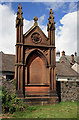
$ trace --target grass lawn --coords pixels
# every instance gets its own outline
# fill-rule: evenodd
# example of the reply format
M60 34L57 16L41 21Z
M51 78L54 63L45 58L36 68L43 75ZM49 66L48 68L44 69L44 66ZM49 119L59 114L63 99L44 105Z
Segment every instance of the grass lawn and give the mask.
M70 102L66 101L68 102L61 102L57 105L45 105L43 106L39 105L35 106L30 106L26 107L24 111L20 112L18 112L18 111L12 114L4 114L3 117L7 117L18 118L77 118L77 107L79 104L79 102L74 101L76 102Z

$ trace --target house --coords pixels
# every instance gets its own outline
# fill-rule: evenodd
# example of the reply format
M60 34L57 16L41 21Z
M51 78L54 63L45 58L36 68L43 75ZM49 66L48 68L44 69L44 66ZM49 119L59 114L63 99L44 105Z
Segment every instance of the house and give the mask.
M13 79L15 74L15 55L11 54L6 54L1 51L0 54L0 58L2 58L1 62L2 60L2 65L0 67L0 73L2 73L2 76L7 79ZM56 62L56 79L59 80L68 80L73 78L76 79L78 74L77 73L77 68L79 71L79 64L78 66L76 62L71 68L67 63Z
M79 75L76 71L71 68L71 66L66 63L58 63L57 61L56 66L56 76L58 77L56 77L58 81L64 81L73 80L77 80L79 76Z
M60 60L61 64L63 62L68 64L72 66L73 65L76 63L78 63L79 65L79 55L78 57L76 51L74 56L73 53L70 57L70 55L66 55L64 50L63 52L62 50L62 57L61 55Z
M0 65L1 63L0 68L0 76L2 76L7 79L13 79L14 78L15 70L15 55L10 54L6 54L1 51L0 54Z
M60 53L59 49L56 53L56 62L59 62L60 60Z

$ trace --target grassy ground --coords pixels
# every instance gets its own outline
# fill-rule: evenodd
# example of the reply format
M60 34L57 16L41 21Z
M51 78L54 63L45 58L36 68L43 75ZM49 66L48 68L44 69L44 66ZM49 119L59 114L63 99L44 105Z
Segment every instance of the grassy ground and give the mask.
M8 116L8 117L12 117L15 118L13 117L18 118L77 118L77 107L79 103L78 104L75 100L75 102L61 102L57 105L51 105L39 106L41 105L35 106L30 106L26 107L24 111L22 112L16 112L12 114L4 114L3 116L4 118Z

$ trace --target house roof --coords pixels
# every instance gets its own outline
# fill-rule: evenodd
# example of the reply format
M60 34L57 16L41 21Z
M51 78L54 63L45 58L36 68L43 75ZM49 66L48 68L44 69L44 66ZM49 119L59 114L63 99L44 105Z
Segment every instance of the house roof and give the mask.
M62 60L66 60L64 61L71 63L71 56L67 55L63 56L61 56L60 61ZM74 61L79 64L79 56L74 56Z
M79 56L74 56L74 61L77 63L79 63ZM66 55L66 57L71 63L71 56Z
M56 63L56 73L58 76L67 77L75 77L79 76L79 74L70 67L71 66L66 63Z
M15 72L15 55L9 54L5 54L2 52L0 52L0 58L2 58L2 70L0 66L0 71L6 71L4 72L10 71L11 72ZM75 71L66 63L56 63L56 73L58 76L62 76L63 78L63 76L68 77L72 77L70 76L77 77L77 74L79 77L79 74Z
M1 67L0 66L0 71L7 71L14 72L15 70L15 55L9 54L5 54L2 52L0 52L0 55L1 61L0 61L2 65L0 65Z

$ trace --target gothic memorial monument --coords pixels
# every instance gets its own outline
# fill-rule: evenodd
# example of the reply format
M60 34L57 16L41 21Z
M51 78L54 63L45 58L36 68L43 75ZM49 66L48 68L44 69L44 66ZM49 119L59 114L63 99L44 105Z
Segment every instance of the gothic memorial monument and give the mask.
M38 20L37 16L34 17L34 24L24 35L23 32L23 19L22 14L23 14L21 10L22 8L20 3L19 5L16 20L16 49L15 68L16 86L16 92L17 96L21 98L26 100L29 103L36 103L34 104L41 102L45 104L50 104L57 103L58 101L58 97L56 91L56 70L55 51L55 24L52 9L50 9L49 17L48 19L49 21L47 25L48 37L44 34L40 27L39 27L37 22Z

